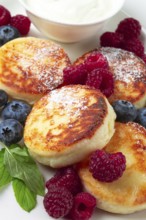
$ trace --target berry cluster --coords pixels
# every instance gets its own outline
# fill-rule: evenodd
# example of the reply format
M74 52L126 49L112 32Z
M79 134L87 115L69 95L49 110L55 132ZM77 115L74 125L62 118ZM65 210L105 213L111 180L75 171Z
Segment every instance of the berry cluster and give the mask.
M139 21L133 18L126 18L119 23L115 31L116 32L106 32L101 35L100 40L100 45L106 47L104 46L119 48L135 53L136 55L144 60L144 62L146 61L144 51L144 46L140 38L141 32L141 25Z
M14 144L20 141L23 137L23 126L25 122L27 117L31 110L31 106L27 103L21 100L16 100L8 101L8 96L6 92L2 90L0 90L0 110L1 110L0 114L2 121L1 119L0 126L0 141L7 145L8 146L12 144Z
M30 29L30 25L31 25L30 19L26 16L22 15L18 15L12 16L11 15L10 11L6 8L4 6L0 5L0 46L1 46L7 42L13 39L20 37L21 35L23 36L27 35Z
M50 216L55 218L66 217L73 220L88 220L91 216L93 212L96 205L96 201L94 197L88 193L84 192L82 192L82 185L79 177L74 167L67 167L59 170L51 179L46 182L46 187L49 191L45 194L43 203L46 211Z
M87 85L96 89L98 89L107 97L108 97L113 93L114 87L114 82L112 73L109 70L108 62L106 58L102 54L97 51L93 51L86 57L83 63L76 65L72 65L68 67L63 70L64 84L64 85L73 84L78 84Z

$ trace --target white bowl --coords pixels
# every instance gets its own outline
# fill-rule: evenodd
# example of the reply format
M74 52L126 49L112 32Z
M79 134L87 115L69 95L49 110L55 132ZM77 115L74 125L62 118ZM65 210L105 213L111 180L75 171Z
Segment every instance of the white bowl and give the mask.
M28 16L36 28L45 36L57 41L67 43L78 42L80 41L91 37L98 33L99 30L103 27L105 23L117 13L119 12L123 5L125 1L126 0L111 0L112 6L107 9L105 14L93 21L89 22L89 21L81 23L75 22L70 23L72 22L65 21L61 22L56 19L52 18L46 17L45 13L43 14L41 7L37 10L31 6L29 0L19 0L20 2L24 7ZM36 0L33 0L35 5L36 4L37 4ZM42 5L44 0L40 0ZM109 3L109 0L105 0L105 2ZM99 0L102 1L104 0Z

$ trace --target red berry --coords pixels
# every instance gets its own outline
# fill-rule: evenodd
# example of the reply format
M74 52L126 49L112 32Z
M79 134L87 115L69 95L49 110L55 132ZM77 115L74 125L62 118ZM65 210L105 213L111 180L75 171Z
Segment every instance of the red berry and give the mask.
M30 29L30 27L31 23L29 18L23 15L17 15L12 17L11 18L10 25L11 25L19 30L20 34L23 35L27 35Z
M107 97L109 97L113 94L114 90L114 83L113 74L109 71L105 69L101 69L99 70L101 75L102 75L102 81L99 89L100 89L101 92Z
M86 84L87 85L96 89L99 89L102 81L102 77L101 73L99 69L94 69L94 70L89 73L88 73L87 77Z
M114 32L105 32L105 33L101 35L100 40L100 45L106 47L111 47L120 48L121 44L122 44L123 40L124 39L123 34Z
M0 6L0 26L6 25L10 23L11 15L9 11L7 10L9 9L7 9L1 5Z
M63 72L63 85L74 84L85 84L85 81L87 76L87 72L85 68L85 65L84 64L80 64L75 66L73 65L69 66L64 69Z
M145 54L141 57L142 59L146 64L146 54Z
M60 218L65 216L69 213L73 206L73 197L72 195L66 188L62 187L52 187L44 197L43 203L47 213L52 217L56 218Z
M69 217L70 215L72 220L87 220L91 217L96 206L96 199L90 194L86 192L82 192L78 194L77 194L74 199L74 204L72 209L69 215Z
M124 41L122 47L122 49L135 53L135 55L140 56L138 57L143 57L144 53L144 47L142 43L139 39L135 38L132 38L134 39Z
M95 69L100 68L106 68L106 70L109 66L108 67L108 62L105 56L104 56L100 53L97 51L92 52L86 59L85 62L85 68L86 68L88 72L90 72Z
M133 18L127 18L123 20L119 23L119 24L116 30L116 32L120 33L124 35L124 38L129 39L134 38L138 38L140 35L141 29L141 25L138 20L137 20Z
M56 174L56 175L46 182L46 186L48 189L49 190L51 186L63 187L67 188L73 195L75 195L80 192L82 191L82 185L79 177L76 171L73 167L66 167L68 168L63 168L59 170Z
M111 154L107 153L103 150L97 150L91 155L89 163L89 170L92 174L94 178L100 181L107 182L111 182L118 179L120 177L121 177L126 167L126 160L124 155L120 152L115 153Z
M108 97L113 93L114 89L114 82L113 75L109 70L105 69L96 69L94 70L90 73L88 73L86 83L86 85L93 87L100 90L106 97Z

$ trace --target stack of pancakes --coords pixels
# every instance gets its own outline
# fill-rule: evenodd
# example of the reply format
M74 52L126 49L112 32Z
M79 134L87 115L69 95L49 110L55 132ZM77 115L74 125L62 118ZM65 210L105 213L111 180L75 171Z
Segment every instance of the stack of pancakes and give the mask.
M97 198L97 206L106 211L125 214L144 209L146 208L146 134L146 130L141 126L132 122L127 124L115 123L116 116L111 104L114 101L119 99L131 101L138 109L146 105L146 66L144 62L132 53L120 49L112 48L104 48L96 49L106 57L109 63L110 69L114 77L114 94L107 99L100 91L84 85L70 85L59 88L63 82L63 69L70 64L69 57L59 45L47 40L29 37L27 38L21 38L11 41L0 48L0 88L6 91L11 98L15 98L22 99L34 104L33 108L26 121L24 132L24 141L31 155L38 161L43 164L56 168L64 167L73 164L79 163L79 173L85 189ZM108 152L112 153L122 151L126 158L126 170L121 178L111 183L103 183L94 179L88 169L88 158L91 153L98 149L103 149ZM75 61L75 65L83 62L91 52L88 52Z

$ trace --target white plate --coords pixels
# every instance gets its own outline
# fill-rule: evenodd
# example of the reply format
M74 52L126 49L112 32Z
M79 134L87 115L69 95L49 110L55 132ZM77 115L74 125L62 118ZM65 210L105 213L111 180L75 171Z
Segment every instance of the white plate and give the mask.
M42 204L43 199L42 197L38 197L38 204L36 208L29 213L26 212L21 209L17 203L14 196L11 185L9 185L9 186L0 192L0 219L9 220L49 220L54 219L48 216L43 207L43 202ZM98 33L96 37L85 42L80 43L68 44L61 44L67 52L72 60L73 60L83 53L88 51L98 46L99 42L98 37L101 33L101 32L99 33ZM91 220L96 220L100 219L101 220L145 220L146 218L146 211L138 212L134 214L126 215L121 215L111 214L103 211L97 210L92 217ZM4 5L8 8L9 8L12 14L12 15L19 14L25 14L25 12L23 8L18 1L19 0L0 0L0 4ZM114 30L116 27L119 21L126 17L126 13L120 12L112 19L108 23L102 32L104 32L106 30ZM40 166L41 169L43 173L46 178L46 180L53 174L52 170L48 168ZM29 35L38 37L42 37L40 33L33 26L32 25L31 30ZM143 40L146 46L146 44L145 31L143 29Z

